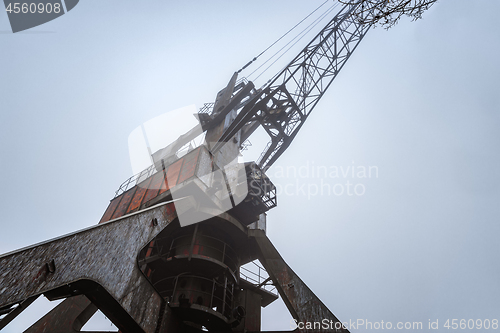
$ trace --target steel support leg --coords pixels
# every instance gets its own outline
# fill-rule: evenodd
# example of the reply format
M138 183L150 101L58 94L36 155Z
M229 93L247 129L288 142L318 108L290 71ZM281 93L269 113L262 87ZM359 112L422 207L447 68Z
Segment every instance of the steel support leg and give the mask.
M81 332L81 329L95 313L98 310L96 306L89 301L84 295L80 295L66 299L48 313L38 321L27 329L24 333L39 333L43 332L60 333L72 333Z
M280 295L294 319L298 322L304 323L309 322L321 322L326 319L328 323L333 322L333 329L319 330L325 332L339 332L348 333L349 331L341 328L340 322L337 318L306 285L285 262L264 232L264 231L255 229L249 231L249 236L254 238L260 255L260 261L273 281ZM337 325L340 329L335 329L335 323L339 323ZM305 330L302 332L310 332L310 330Z

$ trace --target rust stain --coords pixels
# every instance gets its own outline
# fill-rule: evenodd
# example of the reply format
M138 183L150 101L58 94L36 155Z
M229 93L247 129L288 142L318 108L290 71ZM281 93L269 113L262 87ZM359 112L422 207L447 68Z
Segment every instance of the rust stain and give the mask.
M99 223L101 223L109 221L119 203L122 198L123 195L121 195L117 197L113 199L112 199Z
M133 196L136 190L137 190L137 186L135 186L123 194L122 195L123 197L119 205L113 214L111 219L114 219L120 217L124 215Z
M191 152L184 157L184 163L181 171L179 176L178 183L181 183L192 177L195 173L195 169L197 165L198 155L199 157L200 148L195 149L197 150Z
M184 158L182 158L177 161L169 166L166 175L167 180L166 178L167 189L169 189L176 185L182 165L184 161Z
M152 199L156 197L159 193L160 190L166 190L164 183L163 171L156 173L152 178L151 182L147 191L144 197L143 202L147 202Z
M146 180L140 183L135 193L127 210L126 213L129 213L139 208L143 200L143 198L147 190L152 179L152 177L151 177Z

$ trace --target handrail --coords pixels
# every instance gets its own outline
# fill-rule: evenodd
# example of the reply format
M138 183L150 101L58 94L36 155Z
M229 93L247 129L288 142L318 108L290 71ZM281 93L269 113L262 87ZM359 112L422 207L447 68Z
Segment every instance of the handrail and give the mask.
M263 289L276 295L278 294L276 287L273 285L268 285L267 282L270 278L265 269L259 265L254 261L250 262L259 270L255 272L245 267L241 266L240 269L240 278L242 277L248 282L254 285L259 288ZM264 274L261 273L266 273Z

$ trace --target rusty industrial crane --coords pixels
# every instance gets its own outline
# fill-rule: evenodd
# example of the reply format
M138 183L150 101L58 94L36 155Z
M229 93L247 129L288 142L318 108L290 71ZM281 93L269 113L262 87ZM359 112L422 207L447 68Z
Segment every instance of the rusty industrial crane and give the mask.
M305 48L280 72L259 89L251 82L234 74L227 86L218 93L214 103L206 104L197 115L200 124L170 145L154 153L152 166L124 183L111 201L98 225L0 256L0 330L41 294L51 300L66 299L25 332L78 332L99 308L122 332L261 332L261 309L281 296L292 316L298 322L318 322L326 320L332 324L327 331L347 331L339 325L339 321L283 260L265 233L266 212L277 205L275 188L265 172L289 146L321 98L371 26L361 23L352 14L357 5L349 4L343 6ZM245 142L261 126L270 138L258 161L242 164L234 162ZM205 143L179 157L179 149L201 133L205 133ZM242 266L258 259L267 273L264 279L258 274L253 278Z

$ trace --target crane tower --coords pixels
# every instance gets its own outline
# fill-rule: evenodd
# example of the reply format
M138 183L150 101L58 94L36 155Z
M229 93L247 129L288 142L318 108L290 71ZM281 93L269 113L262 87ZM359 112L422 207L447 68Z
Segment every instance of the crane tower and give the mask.
M0 329L4 327L39 296L43 295L50 300L65 300L24 332L77 333L99 308L123 332L165 333L188 332L261 332L261 309L281 297L296 322L329 322L331 326L323 331L347 332L333 314L286 263L266 235L266 212L277 206L276 188L265 172L287 149L310 114L370 27L351 15L357 5L349 4L343 6L326 25L292 61L261 88L235 73L225 88L218 92L214 102L205 105L197 115L198 125L164 148L154 152L152 166L122 184L97 225L80 231L0 256ZM261 126L269 140L257 162L238 163L238 155L245 142ZM204 132L205 143L179 155L181 148ZM244 265L258 261L263 267L257 267L257 272L246 269Z

